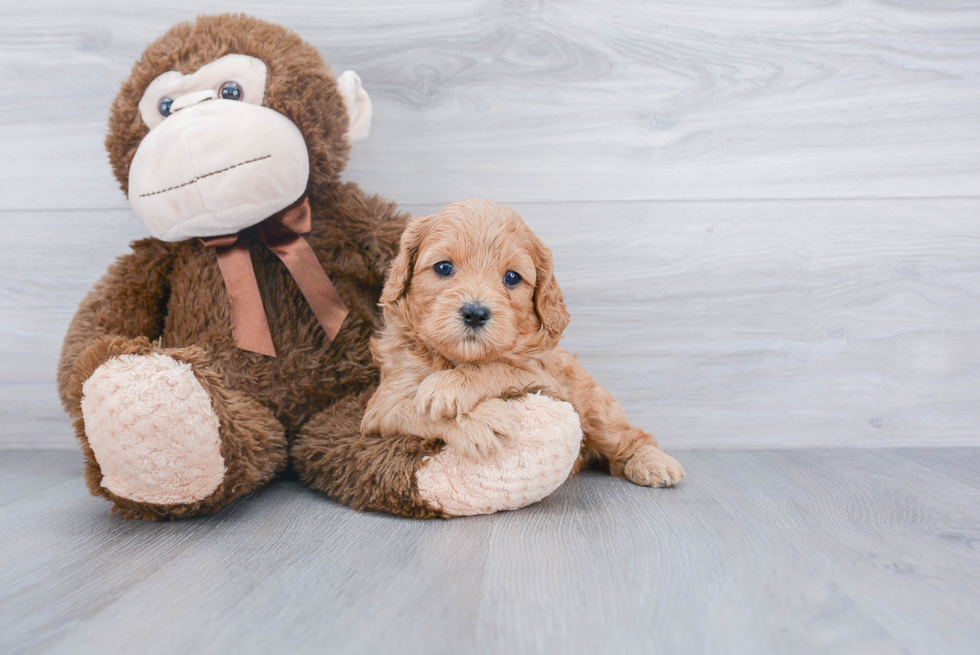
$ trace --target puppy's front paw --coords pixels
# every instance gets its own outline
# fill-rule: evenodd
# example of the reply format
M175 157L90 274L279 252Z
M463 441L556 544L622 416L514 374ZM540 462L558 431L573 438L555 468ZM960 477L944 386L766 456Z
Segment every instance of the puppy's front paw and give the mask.
M501 399L492 399L476 405L471 413L458 417L457 427L448 443L458 450L465 457L477 461L498 456L506 444L519 438L520 422L515 411Z
M638 450L626 464L624 472L626 478L631 482L638 485L654 487L668 487L676 485L685 475L684 470L677 460L654 445L645 445Z
M520 430L520 419L515 409L502 399L490 399L477 404L467 416L469 420L483 423L488 426L497 437L504 442L513 442L519 438Z
M479 461L497 456L502 449L502 445L499 439L490 426L479 421L463 420L452 431L445 434L444 438L448 444L454 448L464 457L470 460Z
M416 394L415 402L416 410L421 414L435 419L440 418L453 418L457 415L456 400L449 389L442 388L432 383L427 378L420 386Z
M448 418L455 418L460 414L468 412L476 402L468 399L463 382L455 371L441 371L428 377L420 384L415 397L415 405L418 412L433 419Z

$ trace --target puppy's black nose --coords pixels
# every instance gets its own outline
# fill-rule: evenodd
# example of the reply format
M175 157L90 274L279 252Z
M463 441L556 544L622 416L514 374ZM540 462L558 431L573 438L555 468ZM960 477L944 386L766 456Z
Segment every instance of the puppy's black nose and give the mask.
M466 303L459 310L465 324L469 327L476 329L482 328L487 322L491 315L490 309L481 303Z

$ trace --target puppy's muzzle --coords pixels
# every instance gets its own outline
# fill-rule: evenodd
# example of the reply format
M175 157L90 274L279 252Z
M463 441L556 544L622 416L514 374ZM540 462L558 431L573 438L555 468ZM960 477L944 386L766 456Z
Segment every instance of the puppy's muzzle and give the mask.
M470 302L463 305L460 309L460 314L465 325L470 328L477 330L482 329L490 319L491 315L490 309L485 305L481 303L474 303Z

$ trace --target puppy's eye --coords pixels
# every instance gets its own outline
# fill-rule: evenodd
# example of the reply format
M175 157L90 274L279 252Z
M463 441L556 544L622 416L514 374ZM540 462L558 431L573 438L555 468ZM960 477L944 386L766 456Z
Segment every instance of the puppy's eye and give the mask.
M433 269L438 276L443 277L447 277L453 273L453 266L450 262L446 261L442 261L434 265Z
M508 271L505 275L503 279L504 282L507 286L512 287L516 286L520 282L522 278L517 272L513 271Z
M243 93L239 84L233 81L227 81L220 88L220 96L222 99L235 100L243 100Z
M162 116L167 117L171 114L171 106L174 101L170 98L164 98L159 101L158 108L159 112Z

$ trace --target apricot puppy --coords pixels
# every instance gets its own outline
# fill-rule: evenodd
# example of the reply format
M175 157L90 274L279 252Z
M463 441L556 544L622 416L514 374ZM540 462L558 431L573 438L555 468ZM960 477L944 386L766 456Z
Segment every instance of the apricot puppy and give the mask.
M485 200L473 199L451 205L430 216L413 218L402 235L400 252L393 262L381 298L385 325L380 336L372 342L372 351L381 369L381 384L368 405L361 426L363 434L404 435L439 438L472 459L494 456L506 441L518 438L519 423L506 398L537 391L572 404L579 415L584 435L583 451L575 470L588 460L607 461L612 474L645 486L672 486L685 475L678 461L659 449L653 436L628 422L624 411L610 393L597 384L577 360L557 344L570 319L554 276L551 252L514 211Z

